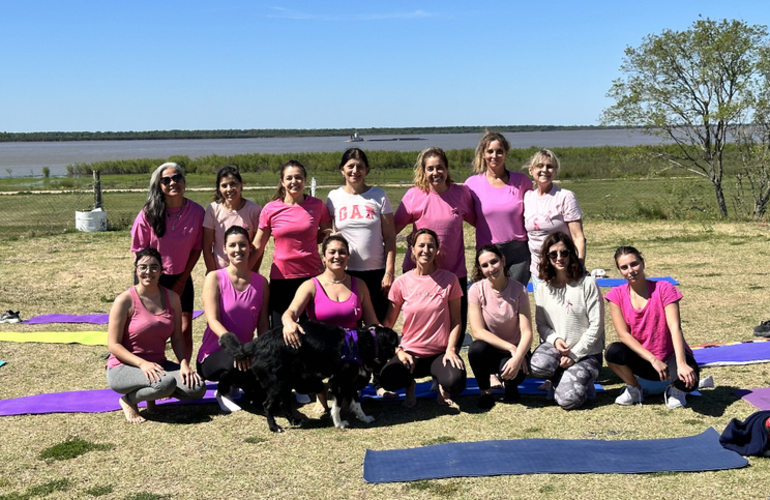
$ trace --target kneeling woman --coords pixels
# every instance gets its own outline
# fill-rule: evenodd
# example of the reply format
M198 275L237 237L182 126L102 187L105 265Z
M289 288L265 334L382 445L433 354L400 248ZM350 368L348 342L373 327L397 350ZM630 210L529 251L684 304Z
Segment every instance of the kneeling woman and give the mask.
M350 256L348 240L336 233L325 238L322 244L323 263L325 268L323 273L304 282L297 291L292 302L282 317L284 339L287 345L296 346L302 341L300 335L305 333L297 322L304 310L310 320L350 329L357 328L362 319L365 327L379 324L364 280L345 273ZM319 393L317 411L324 413L329 412L325 393Z
M607 295L612 321L620 341L609 345L606 355L608 365L626 384L625 389L616 400L616 404L627 406L642 402L643 397L640 385L635 375L650 380L672 381L664 396L667 408L674 409L686 405L686 394L698 388L699 368L683 336L680 319L679 304L682 295L677 288L667 282L646 280L645 273L645 261L635 247L623 246L617 249L615 255L616 266L628 283L612 289Z
M594 278L585 274L572 238L565 233L557 232L547 237L542 245L538 267L539 277L543 283L536 288L536 317L537 329L542 343L533 353L530 364L530 373L536 377L547 378L553 385L553 397L558 405L566 410L578 408L594 395L594 384L602 365L602 352L605 344L604 307L601 294Z
M198 370L205 379L218 382L216 399L223 411L228 412L241 410L234 400L242 389L248 401L260 404L264 398L262 388L250 366L249 360L235 361L231 355L221 349L218 342L221 335L228 332L234 333L243 344L253 340L255 329L258 335L269 330L269 291L266 279L256 272L252 272L249 264L251 241L248 231L240 226L233 225L224 233L224 251L229 261L228 266L210 273L206 276L203 293L203 302L207 325L197 359Z
M490 376L498 377L503 381L507 401L518 397L518 386L524 379L528 370L529 349L532 342L532 333L529 300L526 288L518 282L509 278L509 272L501 251L496 245L484 245L477 252L472 278L474 282L468 293L470 327L475 340L471 345L468 352L469 361L481 392L478 404L480 408L487 409L494 406Z
M138 283L117 297L110 311L108 331L108 347L110 354L106 367L106 378L111 389L123 395L119 401L127 420L132 423L140 423L146 421L138 412L138 402L148 401L148 411L154 410L154 400L172 396L181 400L195 400L204 397L206 388L198 374L189 365L190 360L185 355L185 343L182 331L182 314L179 294L158 285L162 270L161 256L156 249L146 248L136 252L135 271ZM166 343L169 337L179 364L168 361L165 356Z
M404 314L401 346L397 351L397 355L388 362L381 372L380 381L385 390L394 391L406 387L405 406L410 407L416 405L415 378L431 376L438 382L439 389L438 404L443 405L453 404L449 394L460 394L466 387L466 373L462 359L458 355L457 341L460 334L460 301L462 294L457 277L451 272L438 268L436 261L439 245L438 237L432 230L423 228L413 234L410 243L415 269L402 275L395 280L389 293L390 306L383 326L392 328L402 310Z

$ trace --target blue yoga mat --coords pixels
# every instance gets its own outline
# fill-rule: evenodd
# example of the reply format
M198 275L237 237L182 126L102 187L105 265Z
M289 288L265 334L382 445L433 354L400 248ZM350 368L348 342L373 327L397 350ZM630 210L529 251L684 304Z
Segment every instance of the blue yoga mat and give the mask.
M601 287L615 287L620 286L627 283L626 279L616 278L603 278L597 280L597 284ZM665 281L675 285L679 284L673 277L668 276L666 277L651 277L647 279L655 281ZM533 292L533 285L530 281L527 286L527 292Z
M364 461L364 479L371 483L397 482L454 477L471 477L549 473L617 473L694 472L740 468L748 465L748 461L737 453L723 448L719 442L719 433L710 427L698 436L652 440L635 440L613 441L589 440L533 439L460 443L449 443L410 449L379 451L367 450Z

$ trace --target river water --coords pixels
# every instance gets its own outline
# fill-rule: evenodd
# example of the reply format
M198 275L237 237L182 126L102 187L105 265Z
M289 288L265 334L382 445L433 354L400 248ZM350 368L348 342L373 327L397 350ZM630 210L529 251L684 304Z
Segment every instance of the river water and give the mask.
M0 143L0 175L8 174L15 177L42 175L42 167L48 167L52 176L66 175L66 165L118 159L149 158L163 159L175 155L183 155L193 158L211 155L225 156L238 154L261 153L340 152L354 145L364 150L418 151L435 145L446 150L476 147L480 134L426 134L411 136L366 136L364 142L348 143L344 137L222 139L166 140L108 141L36 142ZM638 131L614 130L586 130L504 133L513 148L526 148L533 146L547 148L605 146L626 146L659 144L661 139Z

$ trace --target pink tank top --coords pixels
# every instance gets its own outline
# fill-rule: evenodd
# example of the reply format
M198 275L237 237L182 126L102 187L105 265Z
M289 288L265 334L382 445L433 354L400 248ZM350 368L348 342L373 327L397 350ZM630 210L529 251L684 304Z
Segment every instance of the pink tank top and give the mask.
M258 323L260 313L263 303L263 292L264 280L260 274L252 272L250 284L241 292L236 290L225 268L216 271L219 285L219 318L222 325L230 332L234 333L242 343L246 343L253 339ZM218 336L207 326L203 336L202 344L197 359L200 363L210 354L221 349L218 343Z
M352 289L350 297L346 300L342 302L337 302L330 299L323 288L319 281L314 277L312 279L315 284L316 290L314 300L309 303L306 309L307 315L310 320L350 329L357 327L362 314L361 302L357 292L357 279L352 276Z
M145 360L160 364L166 361L165 353L166 343L173 333L174 329L174 314L170 306L167 289L160 287L162 292L165 305L165 310L159 314L154 314L147 310L139 297L134 286L129 289L132 298L133 306L133 314L129 317L124 329L122 340L122 345L130 352ZM118 358L111 354L107 362L107 368L113 368L123 364Z

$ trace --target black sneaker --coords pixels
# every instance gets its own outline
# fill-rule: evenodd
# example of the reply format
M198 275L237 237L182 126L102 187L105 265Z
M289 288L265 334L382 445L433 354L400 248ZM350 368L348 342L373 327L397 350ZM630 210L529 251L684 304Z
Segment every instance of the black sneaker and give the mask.
M14 312L8 309L0 318L0 323L20 323L21 321L19 314L19 311Z
M765 337L770 337L770 319L762 322L754 328L754 336Z

